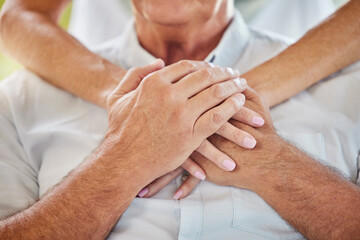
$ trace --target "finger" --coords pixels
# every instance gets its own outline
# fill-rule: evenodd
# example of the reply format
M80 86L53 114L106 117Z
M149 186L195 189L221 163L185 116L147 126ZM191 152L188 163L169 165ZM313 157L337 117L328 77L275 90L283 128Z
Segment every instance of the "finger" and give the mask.
M198 179L191 175L188 176L188 177L182 184L175 193L173 199L178 200L184 198L189 195L192 191L198 184L201 180Z
M242 122L251 126L255 127L259 127L263 126L265 122L263 118L258 114L254 111L248 108L244 107L240 110L240 111L235 114L232 118L240 122Z
M131 68L124 77L122 81L117 86L115 91L119 94L122 95L136 89L142 80L144 78L151 73L159 70L163 68L164 64L163 60L159 59L157 59L152 63L148 65L143 66L134 68Z
M191 73L199 70L203 68L208 68L212 66L208 63L203 61L197 61L183 60L166 67L156 73L159 78L163 79L168 82L174 83Z
M167 185L177 177L183 173L183 169L180 167L175 170L169 173L168 173L161 177L155 180L144 188L139 192L138 196L142 198L149 197L153 196L155 194Z
M245 98L259 105L263 105L265 106L268 104L265 101L267 100L263 97L253 89L249 87L242 93L247 97Z
M224 82L213 85L205 90L204 90L193 97L189 99L188 104L189 102L189 107L196 118L208 110L214 107L236 93L242 92L246 89L247 85L245 80L237 78L230 80Z
M204 171L199 165L189 158L182 164L182 168L183 168L187 171L192 175L197 178L201 180L205 180L206 176Z
M257 142L256 141L254 137L248 133L234 126L230 123L226 122L216 133L224 137L238 145L245 148L250 149L254 148Z
M202 144L195 150L199 153L215 164L220 168L226 171L232 171L236 166L235 162L227 155L218 149L212 144L207 140L203 140Z
M193 128L194 136L199 137L199 147L201 142L214 133L220 129L222 125L223 125L237 112L241 109L245 102L245 98L243 94L238 93L226 99L223 103L216 107L211 109L198 118L195 123Z
M191 73L176 83L175 83L174 87L179 90L179 92L183 94L189 98L199 92L216 83L223 82L223 81L239 77L240 75L239 71L228 68L212 67L214 68L204 68L195 72Z

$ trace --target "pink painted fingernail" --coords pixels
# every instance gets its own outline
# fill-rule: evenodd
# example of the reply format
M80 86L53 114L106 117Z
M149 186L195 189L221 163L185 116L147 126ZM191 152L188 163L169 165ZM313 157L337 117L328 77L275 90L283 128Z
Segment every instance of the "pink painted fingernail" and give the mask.
M265 122L263 118L259 117L253 117L252 119L252 123L257 126L261 126L264 125Z
M246 137L245 137L243 141L244 146L251 149L254 148L257 142L256 141L254 138Z
M145 188L141 190L138 194L139 197L141 198L145 196L149 191L148 188Z
M224 163L222 163L225 168L231 171L236 167L236 165L234 161L227 159L222 162Z
M179 190L174 194L173 199L175 200L179 200L179 199L183 193L183 192L181 189Z
M195 177L201 180L205 180L206 176L202 173L200 171L196 171L195 173Z

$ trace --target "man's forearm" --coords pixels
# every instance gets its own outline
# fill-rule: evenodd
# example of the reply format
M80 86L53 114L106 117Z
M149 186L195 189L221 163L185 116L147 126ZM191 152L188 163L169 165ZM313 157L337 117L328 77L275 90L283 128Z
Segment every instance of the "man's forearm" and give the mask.
M309 239L358 239L360 236L360 188L354 184L344 179L332 170L324 166L290 144L284 143L281 151L276 160L278 162L276 169L263 169L264 175L262 175L254 191L270 205L285 219Z
M11 217L0 221L0 235L2 239L104 239L123 212L124 212L136 195L146 183L141 179L141 175L137 175L127 166L121 166L115 156L119 156L119 149L112 149L111 143L104 143L79 166L74 170L60 183L51 190L36 203L27 209ZM109 154L114 151L117 154Z
M42 77L49 82L74 94L103 107L106 107L106 98L123 76L125 71L91 52L87 49L79 42L56 24L59 14L64 6L58 5L42 9L34 1L20 1L7 1L2 12L0 29L1 43L12 56L17 59L28 68Z
M302 91L313 84L339 70L360 59L360 1L353 0L342 8L320 25L310 31L296 43L285 50L274 58L244 74L243 77L248 80L248 84L264 96L269 102L271 107Z

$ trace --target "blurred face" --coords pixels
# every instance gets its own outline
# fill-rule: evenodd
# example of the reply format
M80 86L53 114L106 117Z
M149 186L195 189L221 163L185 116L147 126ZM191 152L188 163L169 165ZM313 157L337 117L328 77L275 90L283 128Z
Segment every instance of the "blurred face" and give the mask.
M144 18L148 21L156 23L162 25L178 25L185 24L195 19L200 20L206 21L212 17L217 13L222 2L227 0L132 0L134 12L138 17Z

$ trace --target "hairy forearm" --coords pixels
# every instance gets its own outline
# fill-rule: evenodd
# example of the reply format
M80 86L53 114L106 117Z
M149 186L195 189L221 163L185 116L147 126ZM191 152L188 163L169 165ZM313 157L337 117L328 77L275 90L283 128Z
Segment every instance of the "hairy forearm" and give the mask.
M297 42L272 59L244 74L244 77L248 80L248 84L264 96L269 102L271 107L302 91L313 84L339 70L360 59L360 1L354 0L340 9L321 24L310 31Z
M257 146L251 150L245 150L225 139L218 136L211 136L212 143L237 162L237 168L232 172L224 175L224 173L212 174L216 169L200 157L192 158L201 163L207 173L207 179L218 184L229 185L254 191L279 213L279 215L287 221L296 229L309 239L356 239L360 234L360 188L354 184L344 179L333 170L316 161L300 150L285 141L275 134L255 135L258 142ZM231 121L236 127L244 127L240 122Z
M42 77L47 81L76 95L100 106L106 107L106 98L109 93L123 76L125 71L98 56L87 49L79 42L56 24L58 15L49 11L42 11L25 6L17 7L15 3L7 1L5 4L11 5L4 8L1 17L0 32L2 46L7 52L25 66Z
M114 158L120 154L111 154L111 152L122 152L118 149L112 149L112 144L110 140L110 143L104 143L77 168L70 173L65 179L46 194L36 203L27 209L11 217L0 221L0 236L4 239L104 239L121 215L126 209L145 183L142 184L142 179L126 166L119 166L119 159Z
M286 143L282 143L282 149L278 155L276 169L266 168L260 184L253 190L266 201L285 219L309 239L358 239L360 235L360 188L354 184L344 179L332 170L316 161L298 149Z

